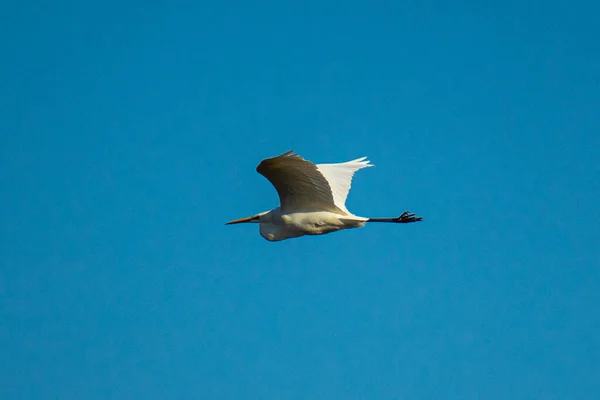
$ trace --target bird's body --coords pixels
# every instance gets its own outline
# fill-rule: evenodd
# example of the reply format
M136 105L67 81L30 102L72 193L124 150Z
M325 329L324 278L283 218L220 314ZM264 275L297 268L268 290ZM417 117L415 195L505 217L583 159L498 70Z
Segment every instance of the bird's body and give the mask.
M345 215L333 213L329 211L301 212L283 213L279 207L271 211L260 217L260 234L266 239L270 241L275 241L307 235L319 235L337 231L343 229L362 227L366 223L367 219L349 214Z
M260 234L269 241L276 241L308 235L320 235L344 229L363 227L367 222L396 222L403 223L419 221L423 219L405 211L399 218L367 218L354 215L347 210L345 203L354 173L361 169L373 166L365 157L343 163L331 164L313 164L290 151L279 156L263 160L257 167L257 171L268 179L278 191L281 207L249 217L228 222L227 224L250 222L260 223Z

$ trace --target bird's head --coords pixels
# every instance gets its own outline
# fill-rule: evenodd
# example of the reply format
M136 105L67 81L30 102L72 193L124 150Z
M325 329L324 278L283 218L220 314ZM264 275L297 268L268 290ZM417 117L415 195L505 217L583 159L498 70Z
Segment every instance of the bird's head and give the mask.
M227 222L226 225L236 224L243 223L260 223L262 219L264 221L266 216L269 214L269 211L265 212L263 212L252 216L238 219Z

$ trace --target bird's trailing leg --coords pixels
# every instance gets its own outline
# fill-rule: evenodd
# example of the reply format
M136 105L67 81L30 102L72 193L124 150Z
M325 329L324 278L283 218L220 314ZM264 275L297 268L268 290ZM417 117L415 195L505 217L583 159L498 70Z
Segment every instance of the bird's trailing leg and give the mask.
M423 217L417 216L409 211L404 211L399 217L393 218L369 218L366 222L383 222L404 223L410 223L414 222L423 221Z

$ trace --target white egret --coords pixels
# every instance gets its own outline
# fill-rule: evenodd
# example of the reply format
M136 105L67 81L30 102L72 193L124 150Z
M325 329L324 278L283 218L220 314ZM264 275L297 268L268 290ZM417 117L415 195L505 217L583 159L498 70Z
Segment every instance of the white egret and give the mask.
M410 223L424 220L408 211L395 218L367 218L354 215L347 210L345 203L354 173L361 169L374 166L364 157L343 163L331 164L315 164L290 151L281 155L261 161L256 170L272 183L279 195L280 207L248 217L227 222L226 225L242 223L260 223L260 235L270 241L278 241L308 235L320 235L344 229L363 227L367 222Z

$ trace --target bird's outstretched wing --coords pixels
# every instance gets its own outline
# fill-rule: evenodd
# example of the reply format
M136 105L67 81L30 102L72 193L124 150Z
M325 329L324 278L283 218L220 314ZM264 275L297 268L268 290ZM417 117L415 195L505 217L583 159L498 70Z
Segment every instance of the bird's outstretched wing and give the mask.
M352 177L356 170L369 166L368 161L363 162L364 158L341 164L323 164L317 165L299 156L292 151L288 151L282 155L264 160L257 166L256 170L270 181L278 192L281 208L283 212L316 211L328 211L343 215L350 214L345 207L344 203L349 190Z
M325 178L331 187L335 205L343 211L350 214L345 205L346 200L351 187L353 177L355 172L361 169L374 166L364 157L350 161L341 163L329 164L317 164L316 166L318 170Z

